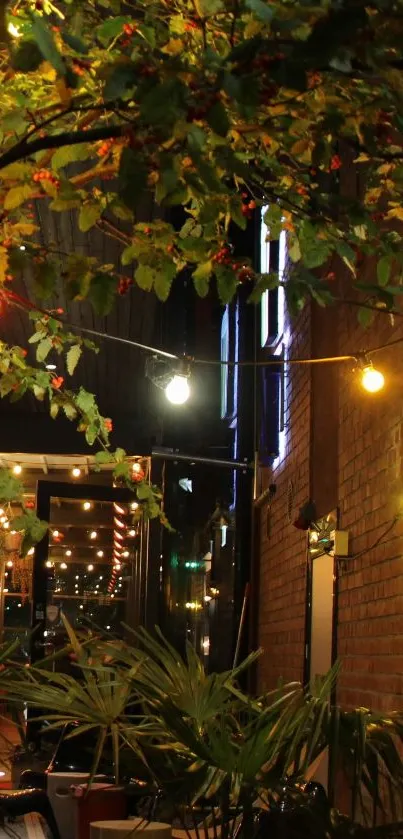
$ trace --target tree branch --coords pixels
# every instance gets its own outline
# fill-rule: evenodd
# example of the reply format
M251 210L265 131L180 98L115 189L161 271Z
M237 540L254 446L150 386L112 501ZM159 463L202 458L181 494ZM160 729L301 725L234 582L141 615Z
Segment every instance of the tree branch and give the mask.
M0 170L13 163L26 158L39 151L44 151L50 149L56 149L70 145L76 145L85 142L95 142L99 140L118 138L127 134L127 126L110 125L96 128L86 131L77 131L65 132L60 134L42 137L30 142L25 140L20 142L0 156Z

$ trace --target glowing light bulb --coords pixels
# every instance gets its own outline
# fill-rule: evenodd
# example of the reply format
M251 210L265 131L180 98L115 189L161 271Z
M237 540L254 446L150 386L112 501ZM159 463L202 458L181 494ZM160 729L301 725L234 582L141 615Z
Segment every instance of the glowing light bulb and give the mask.
M55 539L59 538L60 534L60 533L57 529L55 530L54 530L52 534Z
M13 468L13 470L12 470L15 475L20 475L22 472L22 466L20 463L16 463Z
M97 539L98 535L97 531L93 530L90 534L90 539L93 540Z
M128 558L129 556L130 555L128 550L125 550L122 555L124 558Z
M6 564L8 568L12 568L13 567L13 563L10 559Z
M67 557L71 557L72 555L72 550L68 549L65 552L65 556Z
M62 562L60 565L60 569L65 570L66 570L68 566L67 565L65 562Z
M56 364L47 364L45 367L46 370L51 371L55 371L57 368Z
M137 510L139 506L138 502L134 501L130 504L130 508L132 511L136 511Z
M102 550L98 550L96 556L102 558L104 556L104 552Z
M35 549L36 548L32 547L28 550L27 555L28 556L32 556L34 554L35 550Z
M130 529L128 533L129 536L131 537L135 537L136 535L136 530L134 529Z
M375 393L379 391L384 387L385 381L383 374L379 371L374 368L371 363L363 369L361 378L361 382L362 386L367 392L371 393Z
M187 376L181 375L174 375L172 379L165 389L165 393L168 400L173 404L180 405L185 403L188 399L190 394L190 390Z
M93 571L94 567L93 564L89 564L87 567L88 572L89 571Z
M9 521L6 520L3 524L3 528L5 529L9 529L10 525Z
M77 466L76 466L71 470L71 474L73 478L79 478L81 475L81 468Z
M45 565L47 568L51 568L53 567L53 563L49 560L47 560L45 564Z
M7 29L11 36L15 38L20 38L22 35L18 28L14 23L10 22L9 22L7 26Z
M120 570L121 568L121 564L119 563L115 563L114 568L116 570Z
M142 470L141 465L139 462L134 462L132 465L132 472L139 474Z
M82 507L83 505L83 509L86 511L90 510L92 507L92 503L89 501L84 501Z

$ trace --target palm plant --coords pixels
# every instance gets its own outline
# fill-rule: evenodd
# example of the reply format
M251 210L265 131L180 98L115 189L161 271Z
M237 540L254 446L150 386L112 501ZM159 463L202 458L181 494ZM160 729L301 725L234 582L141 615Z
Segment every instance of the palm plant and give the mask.
M296 682L254 699L238 687L239 674L255 660L258 653L251 654L239 667L224 673L208 675L191 645L183 659L157 629L155 637L143 630L133 633L133 643L100 638L80 639L65 620L71 650L76 658L77 678L48 670L48 663L26 669L16 666L6 674L4 685L10 701L27 704L38 711L38 720L47 720L51 728L60 729L74 722L69 738L92 730L97 740L91 777L95 774L106 748L110 748L117 781L122 753L131 755L132 765L141 763L146 778L169 799L173 811L189 827L199 806L206 826L210 823L216 833L218 819L222 837L230 839L241 828L244 835L252 836L256 828L256 809L273 809L287 794L298 804L304 804L304 786L313 776L327 748L330 754L329 789L330 805L334 804L337 774L342 769L352 791L352 814L355 819L358 812L375 822L381 810L392 812L395 834L399 834L403 765L398 749L403 737L403 716L397 712L384 718L363 708L346 713L331 703L339 666L334 667L325 678L306 688ZM325 814L325 834L338 836L347 826L330 807Z

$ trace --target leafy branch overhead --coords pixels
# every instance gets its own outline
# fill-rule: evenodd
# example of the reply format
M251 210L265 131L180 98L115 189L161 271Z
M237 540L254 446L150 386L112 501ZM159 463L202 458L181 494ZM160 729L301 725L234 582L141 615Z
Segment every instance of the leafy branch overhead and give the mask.
M125 292L131 280L165 300L175 276L189 266L199 295L205 295L214 277L222 301L231 299L239 282L255 278L258 295L267 281L255 274L245 259L234 258L228 243L231 224L243 229L257 206L268 205L266 220L273 238L286 229L293 263L288 294L295 309L310 295L324 305L332 299L331 274L319 286L314 272L336 256L347 264L352 284L359 286L359 266L362 255L376 253L379 266L371 288L360 290L384 308L394 308L403 261L399 223L403 217L401 38L403 34L403 13L400 0L353 4L326 0L321 4L259 0L138 0L129 4L114 0L91 3L22 0L17 5L2 3L2 78L0 179L2 243L0 250L0 283L9 282L22 271L33 270L38 293L47 298L60 278L72 299L88 298L99 312L108 311L118 290ZM76 224L83 233L95 226L121 243L121 264L129 266L133 277L121 276L117 267L100 265L94 257L63 256L38 248L30 204L44 201L54 213L73 211ZM339 184L347 159L366 177L364 199L346 198ZM162 207L159 219L144 224L139 213L145 197ZM187 218L181 229L167 221L170 207L182 207Z

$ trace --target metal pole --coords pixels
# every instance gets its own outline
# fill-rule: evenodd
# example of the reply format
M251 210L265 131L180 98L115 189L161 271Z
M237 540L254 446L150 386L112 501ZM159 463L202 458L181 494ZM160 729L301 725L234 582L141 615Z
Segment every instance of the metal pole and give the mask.
M171 449L156 448L152 450L152 457L175 461L187 462L191 464L198 464L221 467L246 471L253 469L253 463L246 461L240 461L212 458L210 457L196 456L179 453Z

